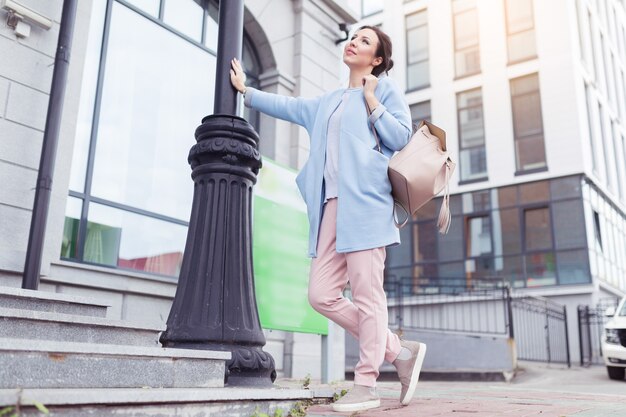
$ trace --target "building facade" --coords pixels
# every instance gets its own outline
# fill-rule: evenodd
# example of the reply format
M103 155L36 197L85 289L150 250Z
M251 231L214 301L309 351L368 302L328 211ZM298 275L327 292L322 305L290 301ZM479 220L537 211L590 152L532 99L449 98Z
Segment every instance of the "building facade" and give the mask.
M218 2L210 0L97 0L78 2L68 80L55 167L42 270L41 290L95 297L110 304L109 317L128 320L166 321L173 298L187 233L193 190L187 156L202 118L213 111L218 25ZM8 11L0 10L0 285L20 286L27 244L37 175L63 1L22 0L25 4L53 21L49 31L35 26L25 38L7 24ZM343 36L338 24L357 21L362 4L323 0L245 1L243 60L249 85L280 94L313 96L340 86L341 47L334 42ZM319 335L266 330L267 350L274 356L279 375L320 377L322 340ZM260 149L263 156L294 169L303 165L309 148L306 132L285 122L260 115L241 107L240 111L261 135ZM330 379L343 378L343 332L330 332L330 345L336 361L331 368Z
M390 74L403 88L415 122L427 118L447 131L448 145L458 164L451 182L452 227L446 236L436 234L437 199L422 209L402 231L403 244L387 251L387 281L399 280L410 295L444 283L463 285L479 280L507 280L516 291L552 297L570 308L626 293L626 8L624 0L386 0L246 0L243 59L250 86L285 95L312 96L347 85L347 71L342 62L339 23L380 25L393 39L395 65ZM40 289L96 297L111 304L111 318L166 321L174 293L185 241L193 189L186 157L201 118L212 112L217 40L217 3L212 1L175 0L97 0L79 3L53 184ZM62 1L22 0L55 22L49 32L34 26L28 38L18 37L0 12L0 285L19 286L24 262L60 18ZM295 170L308 158L308 136L302 128L241 108L241 112L261 134L261 154ZM289 376L320 375L321 336L266 330L267 350L273 354L280 374ZM333 357L343 357L343 331L332 331ZM570 328L575 328L575 314L570 314ZM337 365L334 380L344 373Z
M426 205L402 231L402 245L388 250L387 281L399 282L406 296L435 291L452 286L470 286L474 283L507 282L518 294L542 295L568 306L570 330L576 328L576 307L580 304L595 304L604 298L622 296L626 289L626 4L619 0L461 0L439 1L415 0L385 3L385 8L363 20L368 24L379 25L393 37L395 56L394 77L404 86L414 121L427 119L447 130L447 144L458 165L451 181L452 227L447 235L437 234L436 227L440 198ZM570 332L572 355L576 357L578 334Z

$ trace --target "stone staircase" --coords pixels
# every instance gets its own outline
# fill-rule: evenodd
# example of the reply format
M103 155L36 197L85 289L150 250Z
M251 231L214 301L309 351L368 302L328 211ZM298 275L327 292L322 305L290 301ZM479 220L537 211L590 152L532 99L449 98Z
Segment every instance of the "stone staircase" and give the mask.
M166 329L161 323L134 323L106 318L107 306L89 298L55 293L0 287L0 411L20 403L20 416L42 415L34 405L39 402L49 408L51 416L247 416L252 416L257 410L272 415L275 409L282 408L284 417L295 402L313 400L317 393L302 389L224 387L225 362L230 358L230 352L164 348L158 342L159 333ZM326 401L334 392L319 393Z

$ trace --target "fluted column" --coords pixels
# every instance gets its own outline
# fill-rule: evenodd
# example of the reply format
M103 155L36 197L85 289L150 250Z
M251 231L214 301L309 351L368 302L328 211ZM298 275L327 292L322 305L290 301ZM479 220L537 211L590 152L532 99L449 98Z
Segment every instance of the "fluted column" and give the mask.
M251 214L252 192L261 163L258 147L259 136L243 118L227 115L212 115L206 117L196 131L197 144L191 148L188 160L191 166L194 185L193 205L185 250L176 294L167 323L167 329L160 338L163 346L172 347L224 350L232 352L232 358L227 364L228 383L232 385L270 385L276 376L273 357L261 349L265 342L258 315L254 288L251 231Z

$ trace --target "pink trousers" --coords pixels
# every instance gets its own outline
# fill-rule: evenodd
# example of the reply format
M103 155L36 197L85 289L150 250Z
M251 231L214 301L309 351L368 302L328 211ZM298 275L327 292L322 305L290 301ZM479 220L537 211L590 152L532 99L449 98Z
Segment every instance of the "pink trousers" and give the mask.
M309 301L314 309L342 327L359 341L359 360L355 369L355 384L374 387L383 361L393 362L399 354L401 349L399 337L388 329L388 319L387 300L383 287L385 247L345 253L336 253L336 226L337 198L332 198L325 204L318 238L317 257L312 259L308 293ZM349 280L353 302L347 299L341 294Z

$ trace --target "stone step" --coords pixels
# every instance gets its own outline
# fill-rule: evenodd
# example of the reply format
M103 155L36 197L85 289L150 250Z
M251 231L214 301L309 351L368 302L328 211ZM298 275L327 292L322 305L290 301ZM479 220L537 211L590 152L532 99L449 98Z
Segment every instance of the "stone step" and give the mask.
M320 391L304 389L295 389L275 387L262 389L254 388L226 387L228 388L194 389L167 388L163 389L48 389L0 390L0 408L13 405L20 401L21 417L39 416L38 411L33 405L37 402L45 405L53 416L83 417L88 415L93 416L139 417L154 416L179 416L190 417L194 416L249 417L258 412L273 416L276 409L282 409L282 415L286 417L296 404L328 402L335 391L328 389Z
M31 310L50 312L96 317L106 317L108 305L99 301L94 298L42 291L29 290L18 288L0 286L0 307L5 308Z
M92 344L21 339L0 339L0 389L17 388L140 388L144 387L165 388L204 388L224 386L225 363L231 356L230 352L149 347Z
M159 346L158 338L159 333L165 330L165 325L161 323L144 324L98 317L77 316L68 314L0 308L0 338L12 338L92 343L116 344L138 346Z

